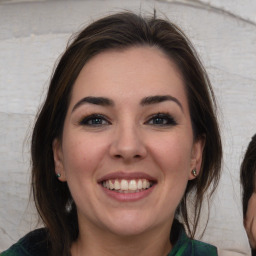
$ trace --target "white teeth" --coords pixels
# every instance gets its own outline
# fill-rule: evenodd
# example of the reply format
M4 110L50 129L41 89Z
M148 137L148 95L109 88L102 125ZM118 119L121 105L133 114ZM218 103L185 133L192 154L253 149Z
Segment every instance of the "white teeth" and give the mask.
M130 180L129 185L129 190L133 190L136 191L137 189L137 187L136 180Z
M140 180L142 179L138 180L137 187L138 189L142 189L142 180Z
M102 186L110 190L116 190L117 192L124 193L139 192L146 189L150 188L152 184L147 180L145 179L134 179L130 180L122 179L121 181L117 179L113 180L109 180L103 181Z
M109 184L109 186L112 191L114 189L114 185L110 179Z
M121 188L120 185L119 181L117 180L115 180L114 184L114 188L115 190L119 190Z
M128 181L123 179L121 181L121 187L120 185L121 190L128 190Z
M143 190L144 189L149 188L149 185L150 187L149 181L148 181L144 179L143 178L142 185Z

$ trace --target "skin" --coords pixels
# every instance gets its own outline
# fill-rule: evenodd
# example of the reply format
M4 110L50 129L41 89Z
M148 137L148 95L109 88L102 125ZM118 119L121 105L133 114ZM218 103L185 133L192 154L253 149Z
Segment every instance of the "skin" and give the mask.
M254 192L250 198L248 202L248 206L245 219L244 222L244 224L247 234L250 244L253 249L256 249L256 217L255 213L256 205L256 192Z
M53 148L56 172L61 173L60 180L68 183L73 198L77 207L79 226L79 235L78 239L71 248L72 255L149 255L156 256L165 255L171 250L172 246L169 241L169 236L176 208L183 196L188 181L195 178L190 171L195 168L200 170L204 140L194 141L187 97L182 79L176 67L161 50L151 47L135 47L120 51L113 50L102 53L92 58L84 67L80 73L74 85L68 110L64 124L62 140L54 140ZM137 200L120 200L109 196L98 181L106 175L111 174L132 175L137 172L153 177L155 184L148 194ZM149 104L142 104L143 98L157 95L170 95L171 99ZM112 101L110 105L94 104L83 101L84 97L103 97ZM93 114L103 115L93 119L87 117ZM97 125L91 124L98 121Z

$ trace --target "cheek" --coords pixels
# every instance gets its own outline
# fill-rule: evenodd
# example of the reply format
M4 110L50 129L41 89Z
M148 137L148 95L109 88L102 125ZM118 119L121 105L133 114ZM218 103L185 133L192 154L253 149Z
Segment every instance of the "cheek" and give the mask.
M83 133L78 135L70 136L71 137L66 136L63 143L63 147L64 151L63 152L64 168L66 173L67 179L75 174L80 178L83 176L91 175L92 172L97 169L98 165L100 164L106 150L106 144L102 141L97 140L97 136L85 136Z
M182 173L187 172L190 167L192 142L190 143L188 139L183 136L176 135L174 136L166 136L162 140L156 139L151 141L150 149L155 159L162 167L164 171L168 172L172 172L180 175Z
M256 217L256 193L253 193L250 198L248 202L248 206L246 214L246 217L250 219L254 217L255 215Z

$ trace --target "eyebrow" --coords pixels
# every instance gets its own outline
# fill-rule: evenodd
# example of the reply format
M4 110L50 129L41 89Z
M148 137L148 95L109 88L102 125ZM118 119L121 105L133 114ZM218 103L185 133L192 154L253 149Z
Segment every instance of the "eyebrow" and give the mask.
M143 98L140 103L142 106L154 104L163 102L168 101L172 101L176 103L181 109L183 112L183 107L180 101L176 98L170 95L158 95L154 96L151 96Z
M157 95L155 96L150 96L146 97L141 100L140 105L144 106L154 104L161 103L167 101L172 101L176 103L181 109L183 112L183 107L179 100L176 98L170 95ZM74 108L73 106L72 112L80 106L87 103L96 105L105 106L114 106L114 101L108 98L102 97L97 97L89 96L84 98L83 98L75 104Z
M96 105L105 106L114 106L114 102L110 99L103 97L96 97L90 96L88 97L82 98L81 100L76 103L72 110L72 112L80 106L87 103Z

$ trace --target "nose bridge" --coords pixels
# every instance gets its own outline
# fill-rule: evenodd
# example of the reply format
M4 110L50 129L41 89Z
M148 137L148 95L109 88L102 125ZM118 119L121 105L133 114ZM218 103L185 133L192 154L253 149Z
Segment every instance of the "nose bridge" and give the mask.
M135 122L131 120L126 119L118 124L115 130L114 138L112 142L111 148L111 152L112 156L119 158L122 158L128 160L135 158L142 158L144 157L146 153L146 149L143 140L139 125Z

